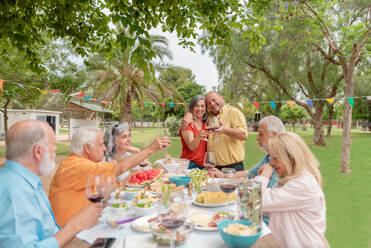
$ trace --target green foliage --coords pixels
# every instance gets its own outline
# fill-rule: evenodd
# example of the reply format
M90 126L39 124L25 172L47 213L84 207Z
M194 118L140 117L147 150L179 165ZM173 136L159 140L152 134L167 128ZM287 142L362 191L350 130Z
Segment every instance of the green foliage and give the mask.
M297 122L302 120L307 117L307 113L306 113L305 109L299 106L295 105L291 108L291 106L287 104L281 107L279 116L282 120L285 123L289 122L293 123L297 123Z
M181 119L178 119L174 116L170 116L172 117L168 117L165 121L165 127L166 127L168 131L170 136L178 136L179 129L181 124Z

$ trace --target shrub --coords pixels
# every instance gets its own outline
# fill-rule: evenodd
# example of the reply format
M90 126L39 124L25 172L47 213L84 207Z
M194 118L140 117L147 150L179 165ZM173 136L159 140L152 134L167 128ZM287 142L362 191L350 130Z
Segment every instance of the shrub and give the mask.
M181 119L178 119L174 116L170 116L172 117L168 117L165 121L165 125L168 131L170 136L178 136L178 132L181 125Z

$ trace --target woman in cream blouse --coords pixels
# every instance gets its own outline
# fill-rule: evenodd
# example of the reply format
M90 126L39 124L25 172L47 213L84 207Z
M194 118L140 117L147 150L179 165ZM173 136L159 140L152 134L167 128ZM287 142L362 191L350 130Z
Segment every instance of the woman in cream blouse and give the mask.
M303 248L318 248L329 247L328 243L324 236L326 228L326 207L324 194L322 190L322 178L319 169L319 163L301 137L294 133L287 132L279 134L270 140L268 152L271 157L270 165L266 165L260 169L260 174L253 179L262 183L262 208L263 212L268 213L270 218L269 227L275 237L284 247ZM271 189L266 187L273 172L274 167L280 179L277 186Z

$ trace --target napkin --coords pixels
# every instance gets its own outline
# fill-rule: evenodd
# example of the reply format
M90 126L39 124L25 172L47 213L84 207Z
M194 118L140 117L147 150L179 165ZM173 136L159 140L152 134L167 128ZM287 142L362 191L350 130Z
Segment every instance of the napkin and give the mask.
M107 224L103 223L99 223L93 227L82 231L77 234L76 237L89 243L92 244L97 238L114 237L118 239L123 237L122 228L124 228L124 224L118 228L114 229L108 226Z
M124 248L156 248L157 246L157 245L153 240L151 235L149 234L145 234L147 235L135 235L125 236L125 244Z

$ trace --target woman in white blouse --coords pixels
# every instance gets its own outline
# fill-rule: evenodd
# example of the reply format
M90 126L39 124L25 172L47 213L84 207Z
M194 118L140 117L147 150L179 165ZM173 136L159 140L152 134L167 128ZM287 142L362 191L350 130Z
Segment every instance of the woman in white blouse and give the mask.
M322 189L322 179L320 174L318 161L300 136L294 133L287 132L279 134L270 140L268 152L271 158L270 165L266 165L260 169L260 174L253 179L262 183L262 210L269 214L270 220L269 227L275 237L284 247L301 248L318 248L329 247L328 243L324 236L326 228L326 211L325 198ZM272 189L266 187L273 172L273 167L280 178L277 186Z

